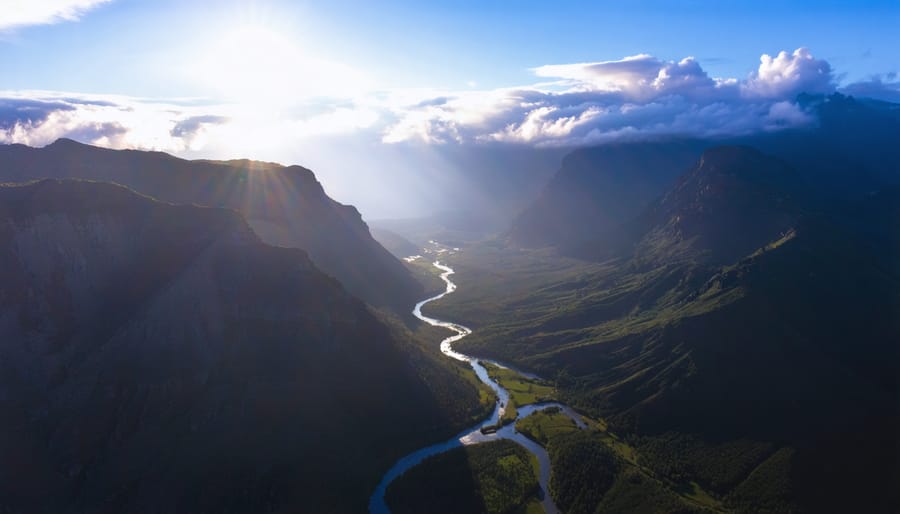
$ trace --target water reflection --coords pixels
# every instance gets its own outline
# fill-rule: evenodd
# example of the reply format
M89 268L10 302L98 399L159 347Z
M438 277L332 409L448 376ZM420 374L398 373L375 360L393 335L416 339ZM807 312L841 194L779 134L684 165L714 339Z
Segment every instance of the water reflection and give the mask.
M371 514L388 514L390 511L385 502L385 493L390 483L405 472L430 457L459 447L501 439L509 439L524 447L536 456L539 463L539 480L542 491L542 504L547 514L557 514L558 510L547 492L550 478L550 463L548 454L544 448L515 430L515 424L508 424L493 433L487 434L481 432L482 427L497 425L509 401L509 393L496 382L490 378L487 371L478 359L453 350L452 345L473 332L469 328L462 325L432 318L422 314L421 310L424 305L442 298L456 290L457 286L448 278L456 271L436 260L433 265L442 271L440 276L446 284L445 292L419 302L414 307L413 314L421 320L433 326L445 327L456 333L442 341L440 346L441 352L451 358L469 363L480 380L491 388L497 395L498 401L490 417L472 428L465 430L450 440L423 448L401 458L383 477L370 499L369 510ZM557 402L542 402L523 406L517 406L519 418L523 418L537 411L556 406L573 419L579 428L587 428L581 417L570 408ZM453 251L433 242L438 248L434 253L442 254ZM536 375L510 368L529 378L537 379ZM483 361L505 368L511 367L493 360Z

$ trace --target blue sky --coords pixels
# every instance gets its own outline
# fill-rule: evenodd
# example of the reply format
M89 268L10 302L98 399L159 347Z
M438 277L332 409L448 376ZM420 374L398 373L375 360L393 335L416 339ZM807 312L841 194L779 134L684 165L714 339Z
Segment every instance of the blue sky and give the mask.
M86 11L79 21L21 27L1 36L0 61L5 64L0 86L4 89L46 89L145 96L177 96L216 93L182 76L177 68L184 65L185 50L246 24L262 24L287 34L312 51L368 72L380 87L464 87L471 82L484 87L501 87L529 80L528 69L545 64L605 60L645 53L672 60L694 55L711 74L741 77L752 71L760 54L806 46L852 80L900 69L900 1L741 1L515 2L481 1L433 2L394 1L264 2L194 1L190 2L115 0Z
M403 161L398 146L418 145L409 155L422 155L422 145L518 145L568 147L669 134L714 137L812 124L817 120L795 101L797 94L842 92L900 102L900 1L720 1L516 1L330 1L13 0L0 14L0 142L41 146L63 136L98 145L162 150L188 157L245 157L307 164L328 178L327 186L352 192L361 162L345 149L392 156L363 164L373 168L418 167L422 161Z

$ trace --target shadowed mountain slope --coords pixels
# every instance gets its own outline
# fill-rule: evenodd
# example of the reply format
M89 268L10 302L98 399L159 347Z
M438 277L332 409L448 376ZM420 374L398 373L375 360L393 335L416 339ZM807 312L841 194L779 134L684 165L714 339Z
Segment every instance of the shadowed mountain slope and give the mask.
M543 284L505 299L450 298L434 307L477 330L459 345L470 354L499 358L556 379L568 403L608 420L619 433L629 434L652 468L677 483L695 482L749 513L765 508L764 499L778 497L776 510L811 512L894 512L900 500L891 485L900 477L897 433L900 426L900 322L895 314L900 308L900 202L895 185L822 208L793 166L746 147L714 147L632 225L632 250L602 264L583 265L555 280L509 272L516 260L508 259L502 272L480 276L479 291L506 287L493 281L509 278ZM751 471L784 449L765 469L776 477L749 483ZM461 290L466 291L464 253L457 266ZM499 315L478 318L487 306Z
M302 250L264 245L237 212L225 209L165 204L109 183L45 180L25 185L0 187L0 420L0 510L11 513L112 512L360 512L383 471L398 457L426 442L446 437L478 416L478 391L456 367L415 343L401 328L383 323L364 303L347 293L336 280L319 271Z
M528 247L553 246L572 247L592 240L640 214L653 200L667 190L674 182L699 156L704 145L696 141L676 141L672 142L623 143L576 150L565 157L559 170L544 188L537 200L522 212L512 224L509 235L518 244Z
M187 161L164 153L129 150L118 151L85 145L64 138L43 148L33 148L21 145L0 145L0 181L15 182L44 178L79 178L119 183L166 202L232 208L241 212L255 232L268 244L305 249L320 269L337 278L352 293L375 306L386 306L405 313L424 291L402 264L372 238L358 211L353 207L340 204L328 197L312 172L302 167L243 160L227 161Z
M673 188L647 209L629 228L638 229L632 236L641 238L636 244L636 258L641 261L655 260L657 264L688 258L721 265L733 262L781 236L794 225L805 205L802 179L796 171L783 162L748 147L722 146L706 150L695 165L678 179Z
M611 144L572 151L563 161L561 168L545 187L538 199L515 220L509 233L513 243L527 247L555 246L564 254L582 258L603 260L621 245L628 243L627 233L634 230L635 219L650 204L669 189L678 177L692 165L704 150L716 146L749 146L782 161L792 168L807 197L818 208L892 184L900 184L900 147L895 138L900 129L900 105L833 94L829 96L800 95L798 102L819 123L810 127L762 133L725 139L662 141Z

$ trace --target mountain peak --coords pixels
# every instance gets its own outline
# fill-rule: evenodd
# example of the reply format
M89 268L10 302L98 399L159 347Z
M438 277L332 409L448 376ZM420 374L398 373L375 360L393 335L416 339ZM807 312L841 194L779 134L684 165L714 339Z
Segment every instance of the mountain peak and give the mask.
M649 223L644 241L639 246L639 252L655 261L670 259L676 250L693 258L702 255L706 259L719 264L728 263L747 255L792 227L802 209L801 196L802 184L794 170L782 161L751 148L742 146L721 146L706 150L693 169L679 179L675 187L664 196L644 219Z
M677 189L689 188L706 196L710 194L740 195L745 193L748 188L764 188L798 195L800 191L799 177L793 168L783 161L747 146L728 145L710 148L704 151L695 167L681 179Z
M772 162L777 160L749 146L737 145L724 145L710 148L704 151L701 156L697 167L697 171L713 172L726 172L733 173L742 170L753 168L768 161Z
M69 138L62 137L64 138L59 138L45 147L46 148L68 148L81 147L90 146Z

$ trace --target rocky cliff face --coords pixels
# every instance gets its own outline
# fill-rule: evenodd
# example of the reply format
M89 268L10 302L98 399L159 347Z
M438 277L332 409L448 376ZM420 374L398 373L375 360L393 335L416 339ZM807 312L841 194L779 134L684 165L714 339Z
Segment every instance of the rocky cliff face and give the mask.
M640 237L636 250L637 259L661 264L687 258L720 265L729 264L781 237L792 228L808 203L804 197L805 183L796 171L782 161L748 147L736 146L721 146L706 150L695 165L679 178L674 187L652 204L632 226L636 229L632 237Z
M63 139L41 149L17 145L0 146L0 181L20 181L44 178L79 178L119 183L166 202L231 208L239 211L265 242L273 245L305 249L319 268L337 278L351 292L371 304L406 312L422 293L422 288L402 265L372 238L358 211L354 207L341 204L329 198L311 171L299 166L285 167L277 164L243 160L227 161L187 161L163 153L127 150L117 151L90 146Z
M403 341L333 279L319 271L301 250L265 246L237 212L225 209L165 204L113 184L47 180L26 185L0 187L0 420L0 512L267 512L279 509L345 512L363 510L368 493L393 459L416 444L422 433L448 422L431 396L435 384L453 390L458 384L451 371L431 367L426 381L421 351ZM458 390L456 395L474 400L476 391Z

